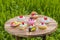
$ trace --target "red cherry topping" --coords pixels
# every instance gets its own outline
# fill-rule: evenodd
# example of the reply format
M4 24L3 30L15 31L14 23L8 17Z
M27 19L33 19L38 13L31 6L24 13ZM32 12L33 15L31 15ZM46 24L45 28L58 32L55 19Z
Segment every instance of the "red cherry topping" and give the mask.
M23 18L23 16L18 16L21 18Z
M33 17L35 14L32 14Z
M21 23L24 25L24 22Z
M31 24L32 26L34 25L32 24Z
M44 20L47 20L47 17L44 17Z
M45 23L40 23L43 25Z
M34 12L32 12L32 16L36 15L36 13Z

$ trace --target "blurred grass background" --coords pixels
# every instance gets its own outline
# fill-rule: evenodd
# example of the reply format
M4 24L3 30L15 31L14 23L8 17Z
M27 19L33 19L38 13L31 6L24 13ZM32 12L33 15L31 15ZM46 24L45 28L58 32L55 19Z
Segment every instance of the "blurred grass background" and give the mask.
M4 23L9 19L19 15L27 15L31 13L33 11L35 11L39 13L39 14L46 15L53 18L54 19L58 22L58 30L57 28L56 32L52 33L50 36L46 36L46 40L60 40L60 26L59 28L60 24L59 26L60 22L60 0L0 0L0 40L15 40L15 39L12 35L7 33L4 29ZM31 40L42 40L42 38L40 37L36 37L38 38L31 38ZM24 37L23 40L29 40L29 38L25 39Z

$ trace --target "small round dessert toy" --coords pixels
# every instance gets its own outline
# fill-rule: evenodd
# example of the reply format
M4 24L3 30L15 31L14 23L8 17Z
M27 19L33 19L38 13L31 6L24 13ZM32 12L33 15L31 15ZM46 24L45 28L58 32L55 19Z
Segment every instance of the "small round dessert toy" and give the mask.
M28 32L32 32L36 30L36 27L31 25L31 27L30 25L28 30L30 31Z
M16 19L18 19L18 21L25 21L25 17L24 16L20 16Z
M27 23L23 22L21 22L20 26L19 24L19 29L23 30L27 28Z
M37 19L38 17L37 12L33 11L31 14L31 16L33 19Z
M11 27L16 27L20 25L20 22L14 21L15 22L11 22Z
M42 18L41 17L41 22L43 22L47 24L48 23L50 23L50 19L45 16Z
M34 19L30 17L31 18L27 21L28 25L32 25L37 21L35 20Z
M47 28L47 25L44 23L40 23L39 25L39 29L42 29L43 30Z

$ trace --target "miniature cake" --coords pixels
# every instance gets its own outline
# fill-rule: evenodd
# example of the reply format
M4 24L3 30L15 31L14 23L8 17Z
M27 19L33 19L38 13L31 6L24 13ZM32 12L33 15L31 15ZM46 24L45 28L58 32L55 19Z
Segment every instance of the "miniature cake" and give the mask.
M32 11L34 12L31 13L31 17L34 19L37 19L38 17L37 12Z
M37 21L35 20L34 19L30 17L31 18L27 21L29 25L32 25Z
M44 23L40 23L39 26L39 28L43 30L47 28L47 25Z
M23 29L21 30L26 29L27 25L27 24L23 22L19 25L19 29Z
M32 32L36 30L36 27L32 25L30 26L29 27L29 32Z
M20 22L14 21L15 22L11 22L11 26L14 27L15 27L19 26Z
M50 19L45 16L46 17L41 18L41 22L48 23L50 22Z
M18 19L18 21L25 21L25 17L23 16L19 16Z

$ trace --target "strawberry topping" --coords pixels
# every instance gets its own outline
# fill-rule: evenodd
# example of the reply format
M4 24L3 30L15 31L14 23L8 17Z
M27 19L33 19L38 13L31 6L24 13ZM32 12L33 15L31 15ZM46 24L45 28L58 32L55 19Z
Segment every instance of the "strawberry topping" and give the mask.
M24 22L21 23L24 25Z
M43 25L45 23L40 23Z
M36 13L34 12L32 12L32 16L36 15Z
M32 24L31 24L32 26L34 25Z
M19 16L19 18L23 18L23 16Z
M47 20L47 17L44 17L44 20Z
M33 17L35 14L32 14Z

